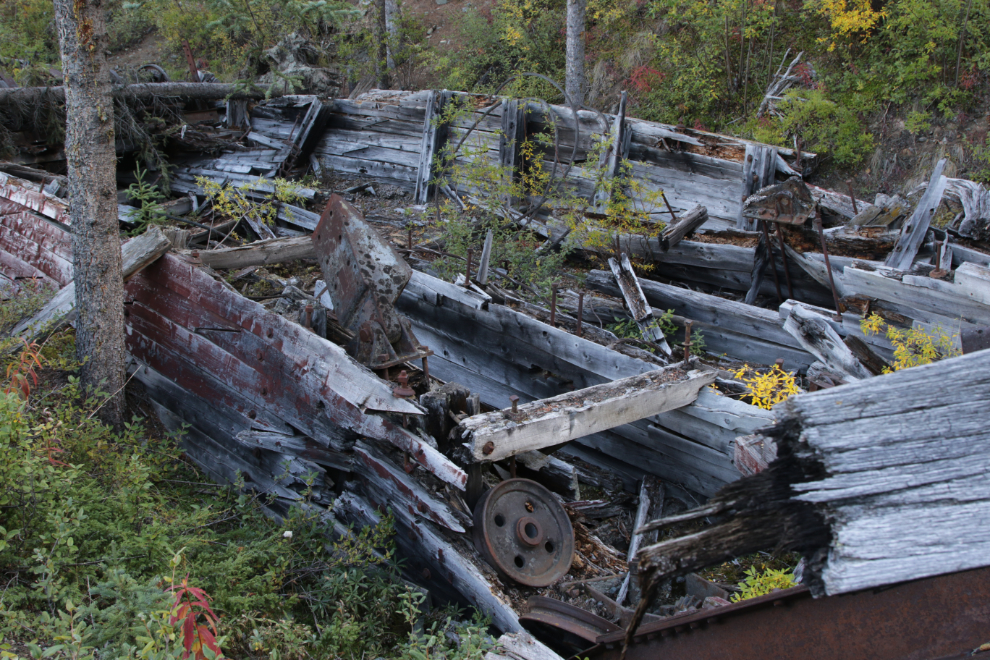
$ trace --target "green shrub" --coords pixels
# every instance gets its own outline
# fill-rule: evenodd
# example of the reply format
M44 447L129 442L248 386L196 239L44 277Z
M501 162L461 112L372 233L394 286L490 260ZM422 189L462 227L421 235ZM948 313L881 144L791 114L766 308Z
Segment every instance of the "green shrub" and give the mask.
M874 148L874 139L871 133L867 132L862 122L855 112L846 106L831 100L821 90L800 90L788 92L780 107L784 115L779 125L780 135L799 134L803 142L804 148L832 160L841 167L851 167L861 162ZM781 144L782 138L774 141Z

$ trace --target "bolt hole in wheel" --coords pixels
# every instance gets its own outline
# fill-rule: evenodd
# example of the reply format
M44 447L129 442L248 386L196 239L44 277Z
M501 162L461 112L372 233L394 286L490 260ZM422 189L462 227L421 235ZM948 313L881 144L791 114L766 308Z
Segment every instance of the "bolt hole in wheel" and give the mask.
M535 539L538 535L538 530L534 523L527 523L524 528L525 533L527 537L531 539Z
M549 553L553 553L554 549L554 545L551 541L547 541L544 546L546 551Z
M494 517L494 521L497 526L500 527L504 526L505 522L505 517L500 514L496 514Z
M520 556L517 555L514 560L515 565L519 568L523 567L525 563L524 559Z

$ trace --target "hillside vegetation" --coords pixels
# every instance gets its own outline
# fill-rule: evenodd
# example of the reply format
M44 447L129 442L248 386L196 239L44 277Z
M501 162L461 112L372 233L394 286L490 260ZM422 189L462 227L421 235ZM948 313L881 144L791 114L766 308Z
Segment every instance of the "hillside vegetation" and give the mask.
M588 0L587 52L588 104L606 112L615 108L619 89L629 91L631 115L792 146L797 137L807 149L823 154L826 168L861 174L861 181L879 189L942 156L950 156L957 173L990 181L990 148L987 144L988 74L990 70L990 2L986 0L775 0ZM338 69L347 91L363 80L373 81L379 53L374 37L375 4L329 0L109 0L111 51L121 51L153 32L160 38L162 63L177 79L185 75L183 39L222 81L253 80L272 64L266 53L290 32L305 36L311 47L307 55L313 64ZM423 1L403 7L399 31L390 39L396 65L392 85L491 92L518 71L532 71L563 79L565 0L456 0L446 5L448 40L428 39ZM12 0L0 7L0 56L22 85L44 83L58 58L49 0ZM791 73L799 80L770 110L758 116L763 95L777 73L783 73L799 52L804 54ZM510 85L506 92L560 101L554 88L531 77ZM286 87L299 82L274 75Z

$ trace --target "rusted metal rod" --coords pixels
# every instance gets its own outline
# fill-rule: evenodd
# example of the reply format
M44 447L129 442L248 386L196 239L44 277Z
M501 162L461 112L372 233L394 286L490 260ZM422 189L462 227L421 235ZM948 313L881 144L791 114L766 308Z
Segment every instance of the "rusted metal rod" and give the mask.
M858 215L857 204L853 188L853 184L851 179L846 181L849 192L849 194L852 204L854 215Z
M835 286L824 234L820 210L818 210L813 221L815 229L817 230L820 240L824 260L826 267L832 294L836 310L833 320L841 323L841 308L837 291Z
M791 280L789 272L786 254L784 237L780 223L775 223L776 229L782 260L782 264L788 289L789 298L794 300L794 294Z
M772 251L772 244L769 237L769 231L767 225L767 221L763 220L761 223L767 251L769 266L772 273L776 289L777 296L780 303L784 301L782 294L779 281L779 277L776 270L774 257Z
M583 334L582 330L583 318L583 302L584 294L583 290L578 292L578 302L577 325L577 336L582 338Z
M693 323L692 321L687 321L685 325L685 340L683 345L684 351L684 355L683 368L689 368L690 366L691 347L692 345L691 339L691 335Z

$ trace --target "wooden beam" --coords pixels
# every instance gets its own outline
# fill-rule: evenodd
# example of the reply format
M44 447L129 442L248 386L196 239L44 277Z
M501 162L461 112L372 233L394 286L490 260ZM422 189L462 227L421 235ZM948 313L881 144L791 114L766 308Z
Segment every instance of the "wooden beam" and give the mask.
M678 365L522 405L514 415L511 411L498 411L468 418L458 425L458 431L467 444L472 458L478 462L497 461L523 452L545 448L688 405L696 399L701 388L715 381L715 372L694 370L686 373Z
M799 304L794 304L784 325L784 329L793 335L804 348L824 363L829 368L845 375L847 380L851 381L869 378L873 375L863 365L846 345L827 319Z
M638 279L626 254L622 252L620 262L611 257L608 262L618 286L627 305L645 340L655 344L668 356L673 354L660 327L654 318L652 310L646 299Z
M942 175L947 161L943 158L937 163L924 194L911 215L904 223L902 234L884 262L889 267L905 271L909 270L926 235L931 222L941 202L948 180Z
M235 269L279 263L304 259L316 259L316 251L309 236L302 237L280 238L254 242L244 246L211 250L198 250L199 257L203 264L215 269ZM188 250L182 254L192 254Z
M415 186L414 198L418 204L426 204L431 200L436 190L435 180L438 174L437 165L437 160L446 144L449 131L449 125L443 122L443 114L447 104L452 97L452 93L446 90L440 91L434 90L428 98L422 132L422 138L418 170Z
M703 225L708 219L708 212L706 207L699 205L693 208L663 230L660 239L660 246L663 252L667 252L672 247L676 246L683 238Z

